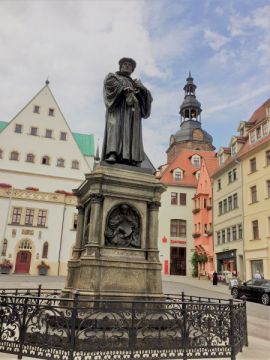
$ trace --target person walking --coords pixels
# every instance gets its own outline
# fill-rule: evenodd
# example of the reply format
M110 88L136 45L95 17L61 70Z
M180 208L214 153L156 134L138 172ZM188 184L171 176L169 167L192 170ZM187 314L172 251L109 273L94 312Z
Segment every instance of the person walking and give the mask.
M216 271L214 271L213 276L213 285L217 285L218 283L218 275Z

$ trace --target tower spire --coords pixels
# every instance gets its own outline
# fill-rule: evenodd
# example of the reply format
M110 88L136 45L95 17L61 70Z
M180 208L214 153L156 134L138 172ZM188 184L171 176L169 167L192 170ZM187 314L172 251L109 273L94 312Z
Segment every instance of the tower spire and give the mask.
M186 80L186 83L183 89L185 91L185 95L184 100L180 106L181 124L185 121L194 120L192 121L197 121L201 122L201 116L200 118L201 111L202 111L200 102L196 99L196 97L195 93L197 86L193 83L193 79L191 75L191 71L189 71L189 74Z

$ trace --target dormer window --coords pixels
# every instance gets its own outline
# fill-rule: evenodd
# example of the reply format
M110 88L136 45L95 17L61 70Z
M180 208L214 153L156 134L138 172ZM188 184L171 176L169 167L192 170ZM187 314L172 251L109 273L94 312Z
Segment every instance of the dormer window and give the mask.
M231 154L232 156L236 155L237 151L237 146L235 142L233 145L232 143L231 150Z
M41 162L41 164L45 165L49 165L50 161L50 158L47 156L43 156Z
M268 117L269 115L270 117L270 106L268 106L266 112Z
M219 164L220 166L223 165L224 161L224 154L221 154L219 157Z
M183 178L183 171L180 169L175 169L173 172L173 177L175 181L181 181Z
M34 105L33 113L34 111L34 113L38 113L39 115L40 111L40 106L36 105Z
M191 161L193 166L196 167L200 167L201 163L201 159L200 156L196 155L194 155L193 157L192 155Z
M79 161L75 160L73 160L72 163L71 167L73 168L71 169L79 169Z
M16 151L12 151L10 155L10 160L18 161L19 159L19 153Z
M268 127L268 123L266 122L265 121L262 125L262 130L263 136L266 136L268 133L269 132Z
M65 132L61 132L60 135L60 140L65 141L67 140L67 133Z
M37 136L38 132L38 128L36 127L31 127L30 130L30 134L34 136Z
M15 127L14 132L17 133L22 133L22 125L20 124L15 124Z
M48 115L50 116L54 116L54 109L53 108L49 108Z
M57 161L57 166L60 167L64 167L65 162L63 158L58 158Z

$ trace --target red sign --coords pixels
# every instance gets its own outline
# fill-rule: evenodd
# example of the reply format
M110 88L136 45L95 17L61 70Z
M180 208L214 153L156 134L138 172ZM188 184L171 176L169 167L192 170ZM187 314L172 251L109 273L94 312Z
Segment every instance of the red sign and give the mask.
M162 243L167 243L167 238L164 236L162 239Z
M170 243L173 244L186 244L186 240L170 240Z
M168 266L168 260L165 260L164 263L164 274L167 275L168 273L168 269L169 271Z

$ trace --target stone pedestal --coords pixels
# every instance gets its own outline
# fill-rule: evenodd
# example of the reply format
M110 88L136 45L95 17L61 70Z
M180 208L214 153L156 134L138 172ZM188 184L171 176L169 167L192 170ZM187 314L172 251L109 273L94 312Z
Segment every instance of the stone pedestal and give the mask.
M105 163L100 165L90 174L86 175L86 179L75 192L78 197L78 222L77 235L72 258L68 264L68 273L66 285L63 291L63 296L72 297L75 291L79 291L81 296L90 300L99 299L145 300L162 299L161 268L157 244L158 238L158 211L160 204L160 197L165 188L148 170L124 165L109 165Z

